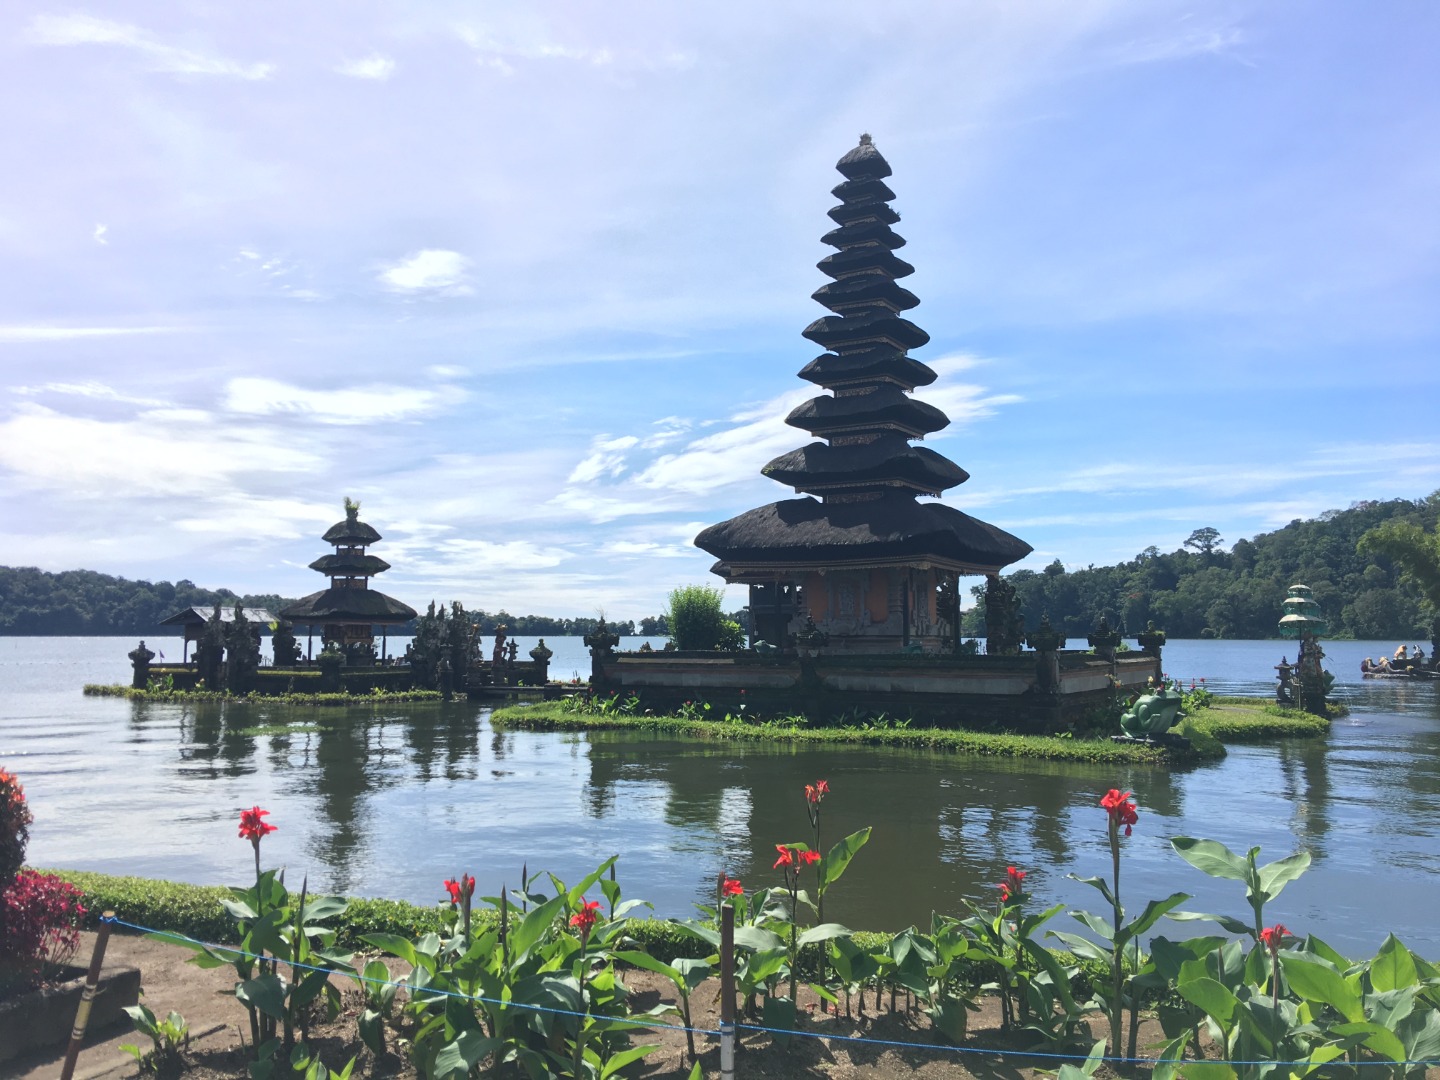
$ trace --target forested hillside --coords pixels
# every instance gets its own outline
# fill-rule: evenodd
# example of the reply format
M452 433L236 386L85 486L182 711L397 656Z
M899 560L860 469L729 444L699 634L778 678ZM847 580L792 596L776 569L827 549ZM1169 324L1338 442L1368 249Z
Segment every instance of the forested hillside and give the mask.
M1405 520L1433 532L1440 517L1440 490L1424 499L1360 503L1248 539L1238 539L1226 551L1225 540L1212 527L1197 528L1184 547L1167 554L1152 546L1120 565L1069 570L1057 561L1040 572L1018 571L1006 577L1016 589L1027 624L1033 628L1044 613L1071 639L1084 639L1101 614L1133 635L1152 620L1172 637L1273 638L1288 585L1309 584L1331 623L1331 637L1420 641L1427 638L1433 612L1384 555L1368 558L1356 553L1357 542L1366 531L1386 521ZM159 620L189 605L208 609L217 600L276 611L294 601L273 595L236 595L233 591L204 589L185 579L177 583L134 581L85 570L50 573L31 568L0 568L0 635L89 635L155 633ZM503 622L512 635L584 634L594 627L594 618L569 619L482 611L469 612L487 635ZM965 615L966 635L984 636L983 586L975 586L978 607ZM643 620L639 632L664 634L663 616ZM619 634L635 633L632 621L611 624Z
M191 605L208 611L218 599L227 608L239 601L247 608L263 608L273 613L295 601L272 594L239 596L228 589L206 590L185 579L177 583L134 581L81 569L51 574L32 567L0 567L0 635L94 635L155 633L162 619Z
M1356 553L1357 542L1366 531L1388 520L1406 520L1433 532L1440 514L1440 490L1424 499L1356 503L1348 509L1328 511L1315 520L1296 520L1277 531L1235 541L1228 551L1214 528L1197 528L1183 548L1167 554L1152 546L1120 565L1068 570L1058 561L1039 572L1021 570L1005 577L1014 585L1028 626L1033 628L1045 612L1068 637L1084 639L1101 614L1133 635L1152 621L1172 637L1274 638L1287 587L1299 583L1311 586L1329 621L1331 637L1428 641L1430 620L1437 613L1427 608L1419 592L1399 578L1393 564L1381 555L1370 559ZM983 587L977 587L978 608L966 614L965 633L984 635Z

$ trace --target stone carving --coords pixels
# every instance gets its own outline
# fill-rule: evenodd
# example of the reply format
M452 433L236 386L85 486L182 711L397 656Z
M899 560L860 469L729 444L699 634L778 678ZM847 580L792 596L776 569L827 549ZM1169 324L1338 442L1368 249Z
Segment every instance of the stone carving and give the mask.
M987 577L985 596L986 608L987 655L1016 655L1019 651L1025 632L1017 596L1013 586L996 575Z

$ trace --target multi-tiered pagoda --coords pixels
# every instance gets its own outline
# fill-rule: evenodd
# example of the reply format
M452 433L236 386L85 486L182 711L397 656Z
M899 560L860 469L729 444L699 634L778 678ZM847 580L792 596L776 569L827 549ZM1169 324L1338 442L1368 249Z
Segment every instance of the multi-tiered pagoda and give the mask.
M382 540L378 531L358 518L359 504L348 498L344 501L346 518L330 527L323 536L324 541L335 546L334 553L323 556L309 565L329 579L329 588L306 597L281 611L280 616L297 624L322 627L322 642L327 645L333 643L345 652L350 663L374 662L374 627L381 627L383 636L389 627L402 625L416 617L415 609L370 587L370 578L391 568L386 561L367 552L368 546Z
M892 228L900 216L889 204L896 196L884 182L892 170L866 134L836 165L845 180L832 191L842 202L828 212L837 225L821 239L836 250L817 265L831 280L812 295L834 314L817 319L802 333L827 351L800 370L800 377L829 390L792 410L786 422L822 439L774 459L761 471L805 496L769 504L703 530L694 543L719 559L712 570L730 583L748 583L754 637L783 645L810 618L829 636L830 651L885 652L903 647L931 649L958 638L958 578L963 575L992 575L1029 554L1032 547L1010 534L940 502L924 501L964 482L969 474L942 455L911 443L949 425L944 412L911 396L913 389L935 381L935 372L907 354L930 340L926 332L900 315L920 302L896 281L913 273L913 267L893 253L906 243Z

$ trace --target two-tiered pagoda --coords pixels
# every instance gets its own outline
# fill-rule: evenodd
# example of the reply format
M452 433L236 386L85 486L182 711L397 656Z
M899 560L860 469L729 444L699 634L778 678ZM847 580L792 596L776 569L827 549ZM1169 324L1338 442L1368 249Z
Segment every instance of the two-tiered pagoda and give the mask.
M895 195L883 181L892 170L866 134L836 165L845 180L832 191L842 202L828 213L838 226L821 239L836 250L817 265L831 280L812 295L834 314L817 319L802 334L827 350L800 371L800 377L829 390L792 410L786 422L821 439L770 461L761 472L806 496L769 504L701 531L694 543L719 559L712 569L729 583L748 583L755 638L782 645L811 618L829 636L830 651L885 652L905 647L933 649L958 637L958 576L992 575L1029 554L1032 547L1010 534L940 502L924 501L964 482L969 474L942 455L911 443L949 425L944 412L911 396L913 389L935 381L935 372L907 354L930 340L927 333L900 315L920 302L896 281L913 273L913 267L893 254L906 241L891 229L900 216L889 204Z
M335 546L335 551L312 562L309 567L329 578L329 588L305 597L280 612L281 617L297 624L322 627L322 642L327 645L333 642L346 653L350 663L363 663L374 658L374 626L381 626L383 635L388 627L403 625L418 614L407 605L370 587L370 578L391 568L386 561L367 552L368 546L381 540L379 532L358 518L359 504L346 497L345 519L330 527L323 535L323 540Z

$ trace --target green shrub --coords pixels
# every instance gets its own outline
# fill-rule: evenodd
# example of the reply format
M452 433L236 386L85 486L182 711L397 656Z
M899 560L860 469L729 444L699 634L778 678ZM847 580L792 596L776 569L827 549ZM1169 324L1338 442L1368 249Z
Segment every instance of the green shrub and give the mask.
M716 649L737 650L743 646L743 633L738 623L725 618L722 610L723 590L710 586L692 585L675 589L669 595L669 607L666 614L671 637L679 650L711 650Z

